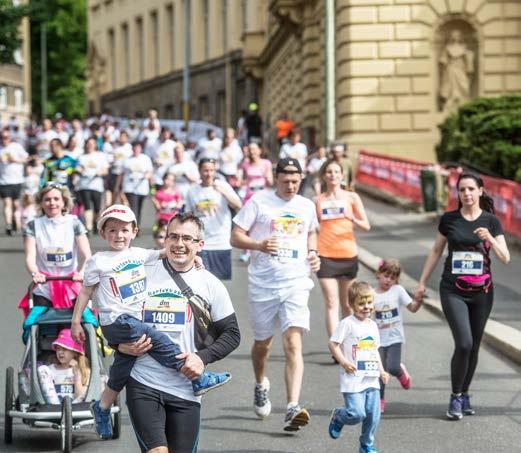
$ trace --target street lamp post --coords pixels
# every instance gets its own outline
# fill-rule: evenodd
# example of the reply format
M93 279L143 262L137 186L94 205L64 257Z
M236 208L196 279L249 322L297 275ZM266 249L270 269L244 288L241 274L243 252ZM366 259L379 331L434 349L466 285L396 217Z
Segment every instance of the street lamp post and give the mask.
M46 116L47 92L47 40L46 23L41 21L40 35L41 45L40 44L41 58L41 115L43 119Z
M183 93L182 97L183 103L183 115L186 137L188 138L189 127L190 109L189 83L190 71L189 67L190 63L191 30L190 17L190 0L184 0L184 23L186 28L184 35L185 40L184 53L183 82Z

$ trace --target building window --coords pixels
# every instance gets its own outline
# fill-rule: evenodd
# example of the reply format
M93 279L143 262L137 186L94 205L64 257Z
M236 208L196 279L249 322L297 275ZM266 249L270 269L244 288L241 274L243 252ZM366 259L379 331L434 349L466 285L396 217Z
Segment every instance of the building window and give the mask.
M124 67L125 81L125 85L130 85L130 56L129 35L128 24L124 23L121 27L122 31L123 47Z
M108 33L109 49L109 57L111 68L111 81L112 89L115 89L117 81L116 76L117 76L116 69L116 63L115 36L113 29L109 29Z
M199 120L204 121L207 119L209 113L208 108L208 97L206 96L200 96L199 99L199 110L198 114Z
M17 89L14 89L14 105L15 111L19 112L23 110L23 90L19 88L15 88Z
M225 121L226 123L226 97L224 89L217 92L217 123L220 127L224 128L226 126Z
M160 59L159 53L160 49L159 48L159 33L158 16L157 11L152 11L150 14L150 22L151 28L150 32L152 45L152 51L153 59L152 66L154 70L154 74L156 77L159 73L159 57Z
M3 86L0 86L0 108L7 108L8 103L7 102L7 87Z
M169 119L173 119L174 117L174 105L172 104L166 104L164 108L164 118Z
M173 4L169 4L166 8L168 28L167 32L168 40L168 44L167 48L169 49L168 55L169 55L170 68L173 70L175 66L175 44L174 40L175 38L174 29L175 25L174 6Z
M145 66L144 55L144 44L143 25L143 21L141 17L137 17L136 20L136 37L137 43L136 41L137 54L138 72L138 76L140 81L144 79L144 70Z
M203 17L204 31L203 29L204 37L204 59L207 60L209 59L209 34L210 36L209 29L209 4L208 0L203 0Z

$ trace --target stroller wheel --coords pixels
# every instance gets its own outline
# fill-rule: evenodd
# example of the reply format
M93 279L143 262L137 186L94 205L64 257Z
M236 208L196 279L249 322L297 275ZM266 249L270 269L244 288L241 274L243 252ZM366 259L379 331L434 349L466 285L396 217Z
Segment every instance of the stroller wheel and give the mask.
M4 421L4 441L7 445L12 443L12 431L13 419L9 415L9 411L14 408L14 370L11 366L6 369L6 381Z
M61 439L61 449L62 453L72 453L72 426L73 422L72 415L72 401L69 396L65 396L62 402L62 411L60 427Z
M121 431L121 410L120 397L118 396L116 401L115 404L120 410L112 416L112 426L113 434L112 439L119 439Z

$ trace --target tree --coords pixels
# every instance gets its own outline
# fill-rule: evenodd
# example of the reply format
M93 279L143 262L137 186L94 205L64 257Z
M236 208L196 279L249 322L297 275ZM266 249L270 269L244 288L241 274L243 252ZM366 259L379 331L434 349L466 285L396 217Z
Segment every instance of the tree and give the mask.
M59 112L68 118L85 116L85 96L84 92L87 44L87 11L86 0L31 0L31 5L38 13L31 15L32 93L32 110L41 117L41 54L40 50L42 25L46 27L47 45L47 73L48 101L46 107L47 115L52 116Z
M14 52L19 49L22 43L20 33L20 25L22 18L28 15L30 10L29 5L24 4L16 6L13 4L12 0L0 0L0 64L7 64L14 63Z

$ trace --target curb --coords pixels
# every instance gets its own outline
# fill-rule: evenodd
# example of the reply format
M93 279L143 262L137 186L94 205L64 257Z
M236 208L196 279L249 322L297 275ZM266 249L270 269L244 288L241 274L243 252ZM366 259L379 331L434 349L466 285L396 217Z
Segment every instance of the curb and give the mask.
M521 365L521 331L493 320L489 319L485 328L484 341L494 349L503 354L516 363ZM378 265L382 258L373 254L367 250L359 246L358 249L358 259L363 265L374 272L378 269ZM440 300L426 297L424 300L424 306L432 313L441 318L445 318L442 310ZM402 271L400 278L400 282L407 289L415 288L419 282L406 273Z

